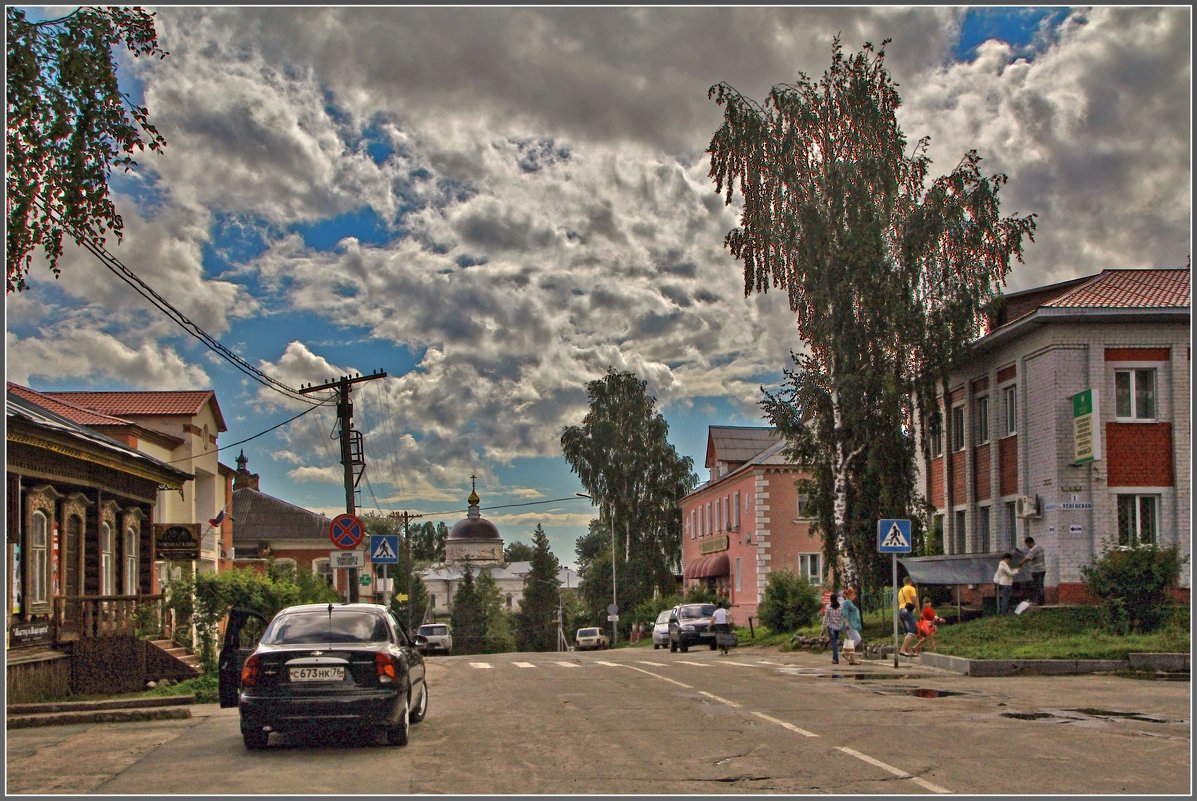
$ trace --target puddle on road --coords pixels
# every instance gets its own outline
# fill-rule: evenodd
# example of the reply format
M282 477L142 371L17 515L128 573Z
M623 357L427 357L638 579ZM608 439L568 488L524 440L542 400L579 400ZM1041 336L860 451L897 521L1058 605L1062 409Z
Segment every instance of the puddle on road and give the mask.
M1162 723L1168 723L1174 721L1153 717L1141 712L1133 712L1106 710L1094 708L1079 708L1075 709L1069 709L1065 711L1075 712L1092 717L1109 717L1133 720L1141 722Z
M1049 713L1041 712L1024 713L1006 712L1000 714L1004 717L1022 720L1038 720L1043 719L1056 718L1056 716Z
M953 696L967 694L962 691L954 691L924 688L869 688L875 693L887 695L907 695L922 698L936 698Z

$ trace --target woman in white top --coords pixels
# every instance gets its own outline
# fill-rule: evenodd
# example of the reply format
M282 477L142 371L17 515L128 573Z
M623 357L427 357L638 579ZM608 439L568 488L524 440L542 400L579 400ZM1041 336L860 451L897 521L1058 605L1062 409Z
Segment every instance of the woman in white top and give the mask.
M728 647L727 642L730 637L732 631L731 624L731 616L729 610L724 606L724 602L721 600L717 602L717 607L712 615L710 628L714 628L717 645L721 639L720 635L723 634L722 642L719 646L722 655L728 654Z
M998 610L1000 615L1008 613L1010 600L1012 595L1014 576L1021 572L1016 568L1011 568L1012 553L1005 553L1000 561L993 580L997 586L998 594Z

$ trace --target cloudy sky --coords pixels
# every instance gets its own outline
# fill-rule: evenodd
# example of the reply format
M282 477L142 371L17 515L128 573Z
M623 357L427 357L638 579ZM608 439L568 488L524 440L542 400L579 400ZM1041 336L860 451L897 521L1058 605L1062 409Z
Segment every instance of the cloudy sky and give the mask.
M706 149L722 118L706 91L721 80L758 99L773 85L825 71L837 32L848 50L888 38L887 62L905 101L898 115L909 140L930 135L935 174L948 171L970 147L980 151L987 171L1008 173L1003 212L1039 214L1037 237L1007 281L1011 291L1121 267L1183 267L1191 251L1191 10L1186 8L645 8L159 7L155 20L167 58L126 64L121 81L146 104L169 145L115 185L127 235L111 251L175 306L245 360L291 386L382 368L390 378L356 385L355 426L364 432L368 465L363 510L410 510L453 523L476 473L484 507L510 542L543 523L564 563L593 512L585 500L566 500L581 488L560 455L560 430L586 414L585 384L612 366L644 377L671 426L670 441L702 470L708 424L760 425L760 388L775 386L796 342L792 317L778 293L744 298L741 267L721 246L737 215L714 192ZM28 292L6 297L7 378L40 389L215 389L229 426L221 446L253 436L303 410L303 405L255 383L201 346L81 250L68 250L61 281L35 269ZM344 510L332 409L323 409L225 453L229 465L242 448L270 494L329 514Z

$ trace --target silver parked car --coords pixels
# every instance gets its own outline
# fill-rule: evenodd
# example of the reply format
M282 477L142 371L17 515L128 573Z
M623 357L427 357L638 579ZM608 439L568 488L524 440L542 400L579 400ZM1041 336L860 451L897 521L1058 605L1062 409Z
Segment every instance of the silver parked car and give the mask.
M671 614L671 610L667 609L658 614L652 633L652 637L654 650L663 647L668 647L670 642L669 631L669 619Z

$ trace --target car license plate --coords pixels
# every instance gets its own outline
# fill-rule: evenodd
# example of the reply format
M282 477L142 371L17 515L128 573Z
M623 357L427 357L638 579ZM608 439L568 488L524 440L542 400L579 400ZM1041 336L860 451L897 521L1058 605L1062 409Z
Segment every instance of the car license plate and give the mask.
M345 669L343 666L329 667L291 667L289 675L292 682L313 681L343 681Z

